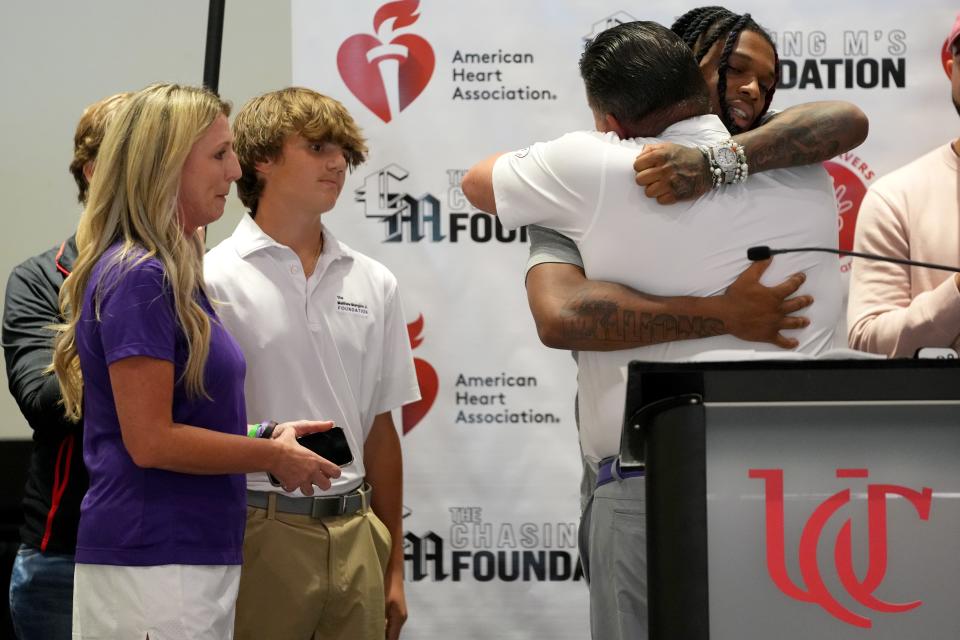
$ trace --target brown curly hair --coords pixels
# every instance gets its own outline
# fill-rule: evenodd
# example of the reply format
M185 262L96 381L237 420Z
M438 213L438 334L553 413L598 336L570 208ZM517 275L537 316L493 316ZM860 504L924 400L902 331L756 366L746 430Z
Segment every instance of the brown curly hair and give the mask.
M86 203L89 186L89 182L84 174L84 167L87 163L94 162L97 155L107 127L113 115L134 93L124 92L112 95L90 105L85 109L78 123L74 138L74 153L69 169L77 184L78 190L78 201L82 204Z
M238 195L251 214L255 215L264 184L256 170L256 163L279 158L284 141L289 136L298 134L313 142L333 142L343 149L349 169L357 167L365 160L368 149L364 138L358 126L344 106L338 101L307 88L290 87L253 98L240 109L233 124L234 148L242 169L242 176L237 182Z

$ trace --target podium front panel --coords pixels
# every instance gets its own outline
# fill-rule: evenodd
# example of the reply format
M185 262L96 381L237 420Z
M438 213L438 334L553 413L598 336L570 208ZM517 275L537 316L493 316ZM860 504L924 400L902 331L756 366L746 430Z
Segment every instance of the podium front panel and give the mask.
M650 640L810 639L942 640L960 638L960 368L955 361L839 361L703 363L632 363L628 380L621 462L647 465L648 584Z
M881 640L960 638L960 427L957 403L730 403L706 404L706 460L710 639L717 640L756 638L843 640L862 637Z

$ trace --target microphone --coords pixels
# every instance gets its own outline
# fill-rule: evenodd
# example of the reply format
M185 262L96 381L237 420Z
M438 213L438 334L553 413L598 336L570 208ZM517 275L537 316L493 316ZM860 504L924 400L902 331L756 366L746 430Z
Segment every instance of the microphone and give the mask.
M803 252L821 252L845 256L850 256L893 263L898 264L960 273L960 268L932 263L890 257L873 254L819 247L809 247L778 249L773 249L768 246L754 246L747 249L747 258L752 261L758 261L765 260L775 255L788 253Z

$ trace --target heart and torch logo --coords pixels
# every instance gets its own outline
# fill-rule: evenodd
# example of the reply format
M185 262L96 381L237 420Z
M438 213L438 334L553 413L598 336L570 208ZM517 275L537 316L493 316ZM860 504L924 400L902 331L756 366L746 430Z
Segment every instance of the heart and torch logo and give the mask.
M348 37L341 45L337 54L337 64L340 75L348 88L368 109L385 122L389 122L410 105L424 91L432 76L435 65L435 56L431 45L419 35L402 32L419 20L419 0L400 0L384 4L375 13L372 26L375 34L359 33Z
M410 432L426 415L434 404L438 393L439 385L438 374L431 364L421 358L414 358L415 371L421 394L421 400L402 406L402 428L404 436ZM415 349L423 342L423 338L420 337L424 326L424 319L422 313L417 319L407 325L411 348Z

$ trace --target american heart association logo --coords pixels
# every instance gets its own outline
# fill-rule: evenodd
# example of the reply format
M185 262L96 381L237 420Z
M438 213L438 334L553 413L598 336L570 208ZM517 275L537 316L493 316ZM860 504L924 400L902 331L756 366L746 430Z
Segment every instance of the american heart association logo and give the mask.
M369 109L384 122L389 122L414 101L423 91L429 82L435 67L435 55L429 43L420 36L412 34L397 34L397 31L413 24L420 18L417 12L420 0L399 0L382 5L375 13L373 24L375 34L355 34L346 39L338 49L337 64L340 75L350 91Z
M437 397L439 385L438 376L434 368L426 361L419 358L414 358L415 371L421 394L421 400L402 407L402 428L404 435L410 432L428 413ZM424 340L420 337L424 324L424 319L421 313L417 319L407 325L411 348L416 349Z

